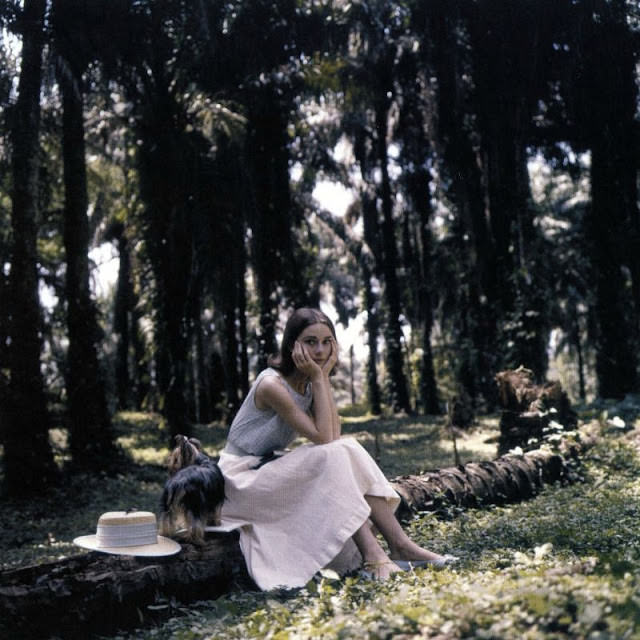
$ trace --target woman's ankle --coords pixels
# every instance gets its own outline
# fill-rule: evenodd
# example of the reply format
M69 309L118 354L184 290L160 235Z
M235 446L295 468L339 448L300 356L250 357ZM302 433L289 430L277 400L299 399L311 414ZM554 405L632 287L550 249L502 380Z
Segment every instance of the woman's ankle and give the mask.
M379 553L376 549L373 553L367 553L362 555L363 564L376 565L383 564L387 562L392 562L392 560L386 555L381 548Z

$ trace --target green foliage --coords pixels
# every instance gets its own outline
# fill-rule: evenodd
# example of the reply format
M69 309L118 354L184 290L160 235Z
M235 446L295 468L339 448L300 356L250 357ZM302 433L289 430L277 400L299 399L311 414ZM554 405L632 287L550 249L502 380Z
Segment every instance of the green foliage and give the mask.
M231 593L217 600L176 606L177 615L159 626L117 636L122 640L168 638L178 640L271 638L285 640L313 638L416 638L420 637L525 639L552 638L640 638L640 528L640 458L632 443L638 432L605 431L605 439L590 451L582 466L583 482L567 486L550 486L534 499L520 504L465 511L455 509L443 520L430 513L417 514L407 526L411 538L435 551L455 553L463 559L456 568L441 570L423 569L399 574L382 584L353 575L340 579L330 571L321 573L302 590ZM108 509L132 507L154 511L165 475L166 435L155 415L122 412L114 423L122 445L135 460L115 475L81 475L70 477L63 487L50 490L39 499L26 502L0 501L2 569L34 562L50 561L81 551L72 545L73 536L94 531L97 516ZM437 466L442 434L438 421L406 420L379 420L387 472L414 472L425 466ZM495 420L490 419L465 442L471 458L480 459L488 453L488 434L495 434ZM375 421L365 416L347 419L344 430L372 448ZM197 426L196 433L210 453L218 451L226 432L220 425Z
M162 627L126 637L191 639L202 638L361 638L420 637L525 639L552 638L639 638L640 604L637 568L640 561L640 534L637 529L639 488L637 452L622 442L608 441L596 448L586 463L586 482L568 487L550 487L533 501L514 506L464 512L451 521L440 521L431 514L419 514L409 526L412 538L439 551L458 553L464 560L458 568L439 571L426 569L399 574L386 583L374 583L353 575L340 581L329 573L309 583L305 589L292 592L234 593L213 602L201 602L183 611L185 616L172 619Z

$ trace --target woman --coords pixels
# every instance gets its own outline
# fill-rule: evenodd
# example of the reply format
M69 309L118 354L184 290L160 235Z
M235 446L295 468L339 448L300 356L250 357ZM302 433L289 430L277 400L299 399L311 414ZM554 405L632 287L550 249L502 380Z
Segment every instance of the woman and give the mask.
M419 547L407 537L394 515L399 498L371 457L353 438L341 438L341 427L329 379L338 361L338 348L334 326L328 317L319 310L305 308L294 311L285 328L280 353L257 378L233 422L219 464L225 476L226 499L222 511L222 525L240 527L240 543L249 572L261 589L303 586L319 570L335 561L352 566L355 556L372 578L385 579L409 563L442 566L454 559L450 556L441 556ZM311 442L288 452L281 452L300 434ZM388 543L390 554L386 554L372 531L370 519Z

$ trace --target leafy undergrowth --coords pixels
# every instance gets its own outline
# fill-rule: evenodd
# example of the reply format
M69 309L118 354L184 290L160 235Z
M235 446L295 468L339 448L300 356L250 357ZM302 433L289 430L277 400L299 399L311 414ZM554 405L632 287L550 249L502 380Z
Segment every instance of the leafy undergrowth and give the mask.
M634 449L621 441L609 440L595 448L585 462L585 481L571 486L549 487L533 500L516 505L453 513L451 518L443 520L426 513L417 515L408 527L414 539L438 551L458 554L463 560L456 568L441 570L424 569L398 574L383 584L355 576L340 580L328 573L296 592L234 593L212 602L201 602L183 610L184 616L172 619L160 627L120 638L173 638L177 640L269 638L287 640L313 638L482 638L501 639L576 638L603 639L640 638L640 462Z
M428 513L417 514L407 526L412 538L435 551L453 553L463 559L455 568L401 573L382 584L356 576L339 579L330 572L309 583L305 589L288 592L235 592L216 600L180 607L181 614L159 626L117 636L121 640L161 638L180 640L270 638L286 640L313 638L488 638L495 639L582 638L593 640L640 637L640 460L634 443L639 430L625 433L612 426L602 443L590 451L582 464L583 483L548 487L533 500L514 505L465 510L454 509L443 519ZM0 501L2 568L57 559L80 551L71 544L75 535L92 532L100 512L133 506L155 511L165 473L166 435L152 416L127 414L117 424L120 445L131 455L131 463L115 476L97 475L74 476L36 501ZM348 419L345 430L363 442L389 476L452 465L451 443L441 421L404 418L377 423L366 420ZM496 420L486 419L481 427L456 441L463 460L495 457ZM225 429L220 426L199 427L196 434L214 456L224 442Z

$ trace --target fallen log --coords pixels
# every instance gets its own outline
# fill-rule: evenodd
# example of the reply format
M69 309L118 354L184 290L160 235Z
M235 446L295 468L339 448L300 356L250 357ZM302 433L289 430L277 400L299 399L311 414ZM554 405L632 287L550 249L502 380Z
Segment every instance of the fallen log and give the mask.
M492 461L474 462L427 472L419 475L405 475L394 479L390 482L401 497L401 504L396 515L402 520L410 519L416 512L426 511L444 514L453 507L465 508L504 504L528 499L536 495L543 486L557 482L568 483L577 479L576 467L579 462L579 456L597 440L590 425L585 425L578 433L576 438L568 437L559 443L557 449L543 448L521 453L509 453Z
M186 544L176 556L148 558L112 555L96 552L70 557L61 561L0 572L0 638L86 638L97 633L102 635L113 634L120 630L162 621L178 613L179 604L215 598L234 589L256 588L247 573L236 533L212 534L202 548Z
M407 519L417 512L426 511L444 513L452 507L479 507L492 504L503 504L527 499L535 495L545 483L569 480L570 467L561 455L539 450L521 456L507 455L493 461L473 462L462 465L424 473L418 476L402 476L393 480L392 484L402 500L398 513L400 519Z
M119 630L156 623L179 614L181 604L216 598L235 589L257 589L248 575L236 533L209 533L203 548L186 544L176 556L148 558L109 555L96 552L71 557L61 561L0 572L0 638L87 638L93 634L112 635ZM401 476L390 481L402 499L397 516L402 519L421 511L446 512L451 506L472 507L511 502L532 497L544 484L573 480L570 461L594 440L584 434L579 441L566 443L558 454L544 449L519 455L508 455L488 462L474 462L417 475Z

